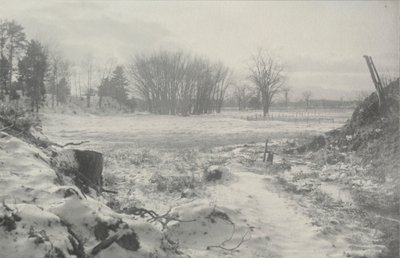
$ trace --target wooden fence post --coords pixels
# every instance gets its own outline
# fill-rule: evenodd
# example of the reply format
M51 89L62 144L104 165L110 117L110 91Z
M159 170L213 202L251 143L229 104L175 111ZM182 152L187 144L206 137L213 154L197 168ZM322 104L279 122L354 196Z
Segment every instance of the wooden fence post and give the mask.
M263 157L263 162L267 161L266 160L266 156L268 149L267 145L268 147L268 140L267 138L265 145L265 147Z

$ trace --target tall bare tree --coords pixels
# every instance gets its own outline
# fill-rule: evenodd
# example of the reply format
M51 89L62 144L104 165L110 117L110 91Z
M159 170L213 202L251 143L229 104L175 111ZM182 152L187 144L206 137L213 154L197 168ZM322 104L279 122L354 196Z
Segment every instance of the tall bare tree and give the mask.
M284 68L277 58L272 57L271 55L261 49L256 53L256 54L252 56L250 65L249 66L249 70L250 74L248 78L259 90L261 94L261 98L263 111L263 115L266 116L269 112L270 106L272 103L274 97L281 89L283 85L284 81Z
M310 109L309 108L310 101L312 96L312 92L308 90L306 92L305 90L302 94L304 100L306 104L306 110Z
M289 94L291 90L291 88L290 87L286 85L287 86L282 87L282 91L284 96L285 105L286 109L288 106L289 98Z
M239 84L238 86L237 84L234 90L233 95L237 102L239 111L244 110L248 107L248 104L251 96L251 92L248 85L244 84Z
M221 111L224 99L225 93L228 87L232 84L231 79L232 81L232 72L222 63L220 62L216 64L215 83L216 87L215 88L215 111L218 113L222 112Z
M85 67L84 71L86 74L87 79L85 92L87 103L87 107L89 108L91 104L91 96L95 95L94 94L93 83L93 67L94 65L93 56L89 54L83 62L83 66Z
M49 63L48 84L48 91L52 97L52 107L54 108L55 102L58 106L60 103L65 103L69 94L70 96L70 80L71 74L69 61L65 58L59 50L57 46L53 46L51 50L49 50Z
M111 74L114 68L115 64L115 59L111 58L105 62L103 66L98 68L99 81L100 85L98 87L98 92L99 100L98 104L100 109L102 106L102 102L104 97L110 95L109 92Z

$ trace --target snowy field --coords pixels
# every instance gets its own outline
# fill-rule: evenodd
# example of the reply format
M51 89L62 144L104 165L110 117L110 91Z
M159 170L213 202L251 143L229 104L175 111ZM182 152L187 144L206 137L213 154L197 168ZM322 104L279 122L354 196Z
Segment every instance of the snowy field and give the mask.
M78 147L85 149L93 149L103 152L105 159L105 169L104 174L106 187L118 191L117 195L104 195L104 201L117 210L125 211L132 207L142 207L163 213L171 209L181 218L190 220L217 208L229 216L229 220L214 225L206 221L201 221L172 224L167 231L171 238L178 243L181 250L192 257L318 257L342 257L348 246L342 235L329 240L321 236L321 229L314 225L301 206L294 201L280 194L273 186L272 177L266 174L262 160L263 142L269 137L271 148L278 147L291 138L302 138L327 131L341 126L350 114L337 114L336 123L296 123L281 121L249 121L241 119L242 113L231 112L219 115L209 115L185 117L173 116L139 115L120 115L110 116L45 114L43 121L44 132L50 139L59 143L76 142L86 140L91 141ZM220 166L229 171L220 183L202 183L202 175L211 165ZM228 250L217 247L207 250L207 246L220 245ZM278 163L281 158L278 154L275 159ZM233 232L230 220L235 224Z
M311 123L304 122L270 121L248 121L240 118L244 116L259 114L255 112L227 112L220 114L184 117L176 116L161 116L145 114L127 115L115 115L99 116L85 114L81 115L48 113L44 117L44 133L54 140L61 143L70 141L89 140L91 144L87 145L95 148L97 144L102 150L104 146L129 144L131 148L147 147L151 149L165 148L170 149L203 148L258 142L264 142L266 138L275 139L288 138L321 133L341 126L351 116L351 112L339 113L326 112L325 116L336 117L335 122L326 121Z

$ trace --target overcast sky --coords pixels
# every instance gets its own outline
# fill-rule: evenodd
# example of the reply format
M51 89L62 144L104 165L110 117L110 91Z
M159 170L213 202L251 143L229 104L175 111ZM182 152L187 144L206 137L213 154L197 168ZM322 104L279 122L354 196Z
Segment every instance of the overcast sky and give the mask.
M99 62L112 57L123 63L129 62L130 57L138 53L146 53L161 49L179 49L206 56L215 61L220 60L234 69L239 76L245 77L249 58L260 47L267 49L280 56L286 65L288 76L288 83L294 90L296 96L309 89L315 92L315 97L348 98L361 90L373 90L373 86L362 54L371 55L380 71L389 71L394 76L399 70L399 1L357 1L351 2L337 1L254 2L206 1L202 2L144 1L36 1L18 0L8 1L0 0L0 18L14 19L24 27L29 38L35 38L58 45L69 59L77 63L86 56L91 55Z

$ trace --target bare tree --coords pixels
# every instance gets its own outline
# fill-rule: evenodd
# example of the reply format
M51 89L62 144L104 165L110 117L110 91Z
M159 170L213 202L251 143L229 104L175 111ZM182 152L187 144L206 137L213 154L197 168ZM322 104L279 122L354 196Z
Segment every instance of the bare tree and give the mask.
M173 52L161 51L148 56L138 55L133 59L129 69L131 79L137 94L147 103L148 110L153 113L174 115L178 112L183 115L194 114L200 114L214 112L220 112L223 104L224 98L227 88L231 83L230 70L221 63L212 64L209 60L202 58L194 58L181 52Z
M286 87L282 87L282 91L284 96L285 105L286 109L288 106L289 96L289 92L290 94L291 88L288 86L284 86Z
M107 87L109 84L112 72L115 66L115 59L111 58L105 62L103 66L98 68L98 72L100 85L99 84L98 90L99 101L98 103L100 109L102 106L103 97L107 95L108 91Z
M87 102L87 106L89 109L91 102L91 96L93 95L94 91L92 84L93 82L93 57L90 55L88 55L86 59L87 60L84 60L85 71L87 76L87 80L85 92Z
M312 92L310 91L305 91L302 93L303 97L303 98L306 104L306 110L308 110L310 102L312 96Z
M249 86L245 84L239 84L241 85L236 85L233 94L236 99L236 103L237 101L239 111L244 110L247 108L249 100L251 96Z
M61 51L59 51L58 46L52 46L49 51L49 70L47 78L48 82L48 91L52 96L52 106L54 109L55 101L58 106L60 102L65 103L67 99L67 95L70 95L70 86L69 84L71 75L70 68L70 64L68 60L62 55Z
M263 115L266 116L269 112L270 106L272 102L275 95L281 90L284 80L283 73L284 69L281 63L275 58L274 58L269 54L260 49L257 54L252 57L250 66L249 67L250 74L249 77L250 81L258 88L261 94L262 105L263 111Z
M215 85L215 89L216 93L214 98L216 103L215 104L215 109L217 113L220 113L221 111L224 99L225 93L227 89L232 82L232 74L228 67L224 66L225 65L220 62L216 64Z

